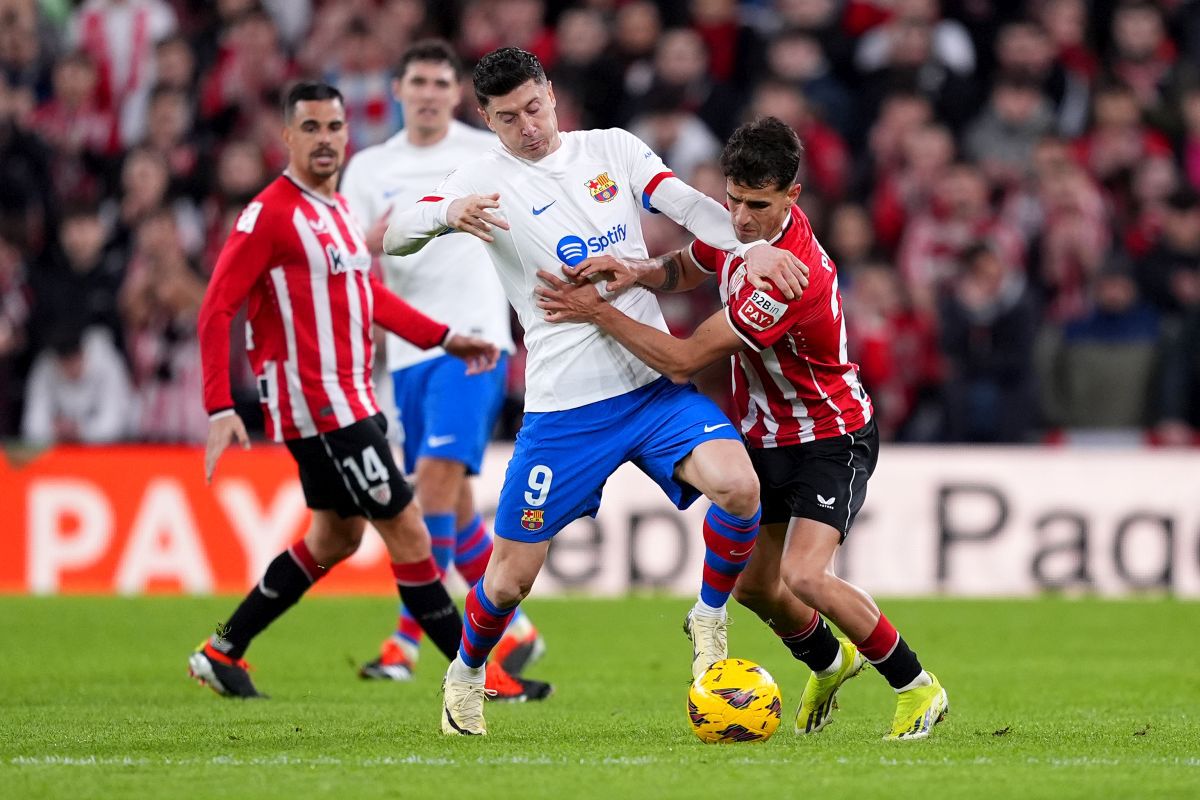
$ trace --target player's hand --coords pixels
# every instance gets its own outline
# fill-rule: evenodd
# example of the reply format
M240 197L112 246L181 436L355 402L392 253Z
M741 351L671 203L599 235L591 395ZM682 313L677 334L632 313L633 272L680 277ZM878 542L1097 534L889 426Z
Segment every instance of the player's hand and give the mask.
M577 284L587 281L605 280L604 290L612 295L637 284L640 274L634 263L607 254L586 259L572 266L563 265L562 270L567 277Z
M498 361L500 352L496 344L478 337L460 334L452 334L443 345L446 352L466 362L467 366L467 375L479 374L494 369Z
M495 241L490 231L495 227L504 230L511 229L508 222L493 215L490 210L499 208L499 192L486 195L469 195L454 200L447 209L447 225L457 230L471 234L486 242Z
M594 320L606 302L601 296L596 285L590 282L575 284L562 280L546 270L538 270L537 275L544 283L535 287L536 304L544 313L544 318L549 322L555 323L568 322L586 322Z
M762 244L751 248L746 252L744 261L747 269L747 278L755 288L767 291L777 286L788 300L799 298L809 283L809 267L791 252L766 244Z
M389 206L380 217L366 233L365 240L369 253L374 257L378 257L384 253L383 244L384 235L389 226L389 222L393 206Z
M205 476L206 484L210 483L218 460L230 444L235 440L241 444L243 449L249 449L250 443L248 435L243 422L238 415L234 413L210 422L205 455Z

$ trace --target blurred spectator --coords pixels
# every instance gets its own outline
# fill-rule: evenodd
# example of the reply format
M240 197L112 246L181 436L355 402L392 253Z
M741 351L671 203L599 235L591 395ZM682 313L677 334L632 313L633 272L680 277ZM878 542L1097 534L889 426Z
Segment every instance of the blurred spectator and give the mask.
M143 440L200 443L206 439L208 428L208 417L202 405L202 376L195 320L205 291L205 284L187 258L180 245L173 215L164 209L144 220L137 230L135 255L120 291L120 301L134 385L134 406L132 434Z
M1073 163L1063 163L1056 167L1051 164L1039 177L1039 201L1041 228L1033 250L1037 264L1034 274L1045 303L1048 320L1060 323L1078 318L1086 311L1088 287L1110 249L1113 235L1111 219L1098 188L1086 173Z
M854 75L853 61L855 41L847 27L842 21L843 4L838 0L775 0L777 15L774 20L781 30L800 30L814 35L820 43L836 74L842 78Z
M688 7L690 12L692 29L696 31L704 42L709 56L709 72L715 80L737 86L748 85L762 70L763 43L755 29L741 23L738 0L689 0Z
M869 214L860 204L845 203L833 209L829 216L829 233L823 241L830 256L837 265L840 283L847 286L856 277L860 268L878 257L874 230Z
M496 47L507 46L519 47L534 53L548 71L554 66L557 55L554 31L546 26L546 9L543 0L476 0L468 3L463 15L462 26L464 34L463 44L468 58L472 62Z
M155 43L174 32L178 23L170 5L162 0L86 0L72 15L67 39L73 48L85 51L97 66L99 77L96 94L99 107L116 113L120 140L128 146L142 139L145 121L141 113L145 107L145 98L154 83L153 69Z
M349 151L353 152L384 141L401 123L400 109L392 97L390 61L382 44L365 17L353 17L347 25L337 46L337 58L324 73L324 80L338 87L343 96L347 123L350 133Z
M1051 0L1042 6L1042 25L1029 21L1017 21L1004 26L998 34L996 46L997 73L1001 79L1007 77L1033 82L1052 107L1058 134L1076 136L1082 133L1087 122L1090 87L1095 71L1095 63L1087 64L1088 54L1074 45L1064 44L1055 39L1055 32L1048 32L1051 19L1060 28L1056 33L1070 41L1084 32L1074 27L1087 21L1085 17L1074 18L1072 9L1080 0ZM1075 53L1074 62L1067 53Z
M141 221L162 207L169 207L176 216L181 235L189 253L198 252L202 245L202 222L194 205L185 197L170 197L170 173L167 159L161 154L147 147L140 147L129 151L122 166L120 178L120 198L108 201L102 208L102 212L113 231L112 244L123 252L123 257L127 260L132 249L134 232Z
M854 122L853 103L848 92L834 73L820 41L814 34L803 30L783 31L772 39L767 48L766 60L770 75L799 89L812 103L820 119L835 128L843 138L852 134Z
M155 72L156 86L167 87L191 94L196 87L196 58L195 53L188 39L180 34L175 34L162 39L155 47Z
M969 76L974 73L976 63L974 47L969 34L963 25L956 20L941 17L939 0L895 0L893 4L893 16L888 22L869 31L859 40L855 60L857 68L865 73L882 69L896 62L901 50L909 46L907 40L914 30L920 29L929 31L929 54L932 60L962 76Z
M1016 186L1026 176L1035 143L1055 128L1052 113L1037 84L1030 80L1003 75L994 85L989 104L967 129L964 141L964 155L979 165L992 183L1004 187Z
M614 45L618 59L624 74L624 91L630 96L642 96L648 91L653 81L655 48L663 30L661 15L656 4L647 0L634 0L620 6L615 16L614 33Z
M1182 93L1180 102L1183 131L1180 149L1180 154L1185 176L1193 189L1200 191L1200 84L1187 89Z
M959 163L946 170L938 181L930 208L916 217L906 230L898 254L899 271L916 309L923 313L935 313L939 297L949 290L968 249L981 242L990 246L1007 271L1024 272L1024 243L1017 229L993 211L990 202L987 183L980 169L970 164Z
M78 52L62 57L53 69L53 96L36 109L33 121L36 130L54 152L53 169L53 188L60 197L99 197L101 179L109 169L107 161L119 154L120 146L114 115L96 104L95 93L98 78L95 67L88 55Z
M722 145L703 122L694 114L682 107L674 93L658 89L648 94L642 101L642 112L630 122L629 130L656 152L676 175L686 182L690 182L695 168L701 163L719 158Z
M673 93L678 97L682 107L696 114L718 138L724 141L736 126L742 102L728 87L713 80L708 71L708 62L706 49L698 34L694 30L679 28L665 32L658 41L654 62L654 79L650 89L665 93ZM635 100L635 106L640 110L644 97Z
M587 128L601 128L612 127L620 122L623 81L621 67L613 55L611 37L604 17L599 11L585 8L567 9L559 18L556 30L559 57L549 75L556 89L569 88L579 100L583 114L582 125Z
M1076 142L1074 147L1076 157L1094 177L1111 190L1120 191L1122 181L1128 181L1134 167L1142 160L1149 157L1170 155L1171 151L1169 140L1161 133L1144 124L1136 97L1129 87L1119 84L1110 84L1099 89L1096 94L1093 109L1093 122L1088 132Z
M1132 176L1129 203L1122 217L1117 220L1119 227L1119 239L1126 254L1136 259L1145 255L1158 238L1166 211L1167 198L1180 186L1180 177L1174 160L1167 157L1156 157L1141 161L1136 167Z
M274 23L265 12L252 10L245 13L223 32L215 63L202 82L200 107L202 115L219 135L244 134L255 129L263 112L277 108L281 89L294 74L291 64L280 48ZM279 125L273 132L273 138L278 138Z
M1043 406L1049 424L1068 429L1138 430L1151 423L1151 383L1159 356L1160 335L1159 318L1153 308L1141 301L1127 261L1120 255L1110 258L1093 282L1094 302L1088 314L1069 323L1059 332L1052 327L1046 344L1041 378Z
M872 212L876 234L889 252L895 250L905 229L912 219L932 202L937 184L956 156L953 136L946 127L936 124L926 124L915 128L904 135L901 142L900 159L878 174Z
M18 362L25 352L27 341L26 327L30 314L30 292L25 282L25 267L18 249L0 237L0 439L9 436L17 432L15 411L20 401L19 392L23 386L23 381L19 379Z
M1156 400L1154 438L1158 443L1170 446L1200 445L1200 303L1193 303L1179 325L1174 326L1165 342L1163 364L1154 394Z
M217 158L215 184L202 209L204 224L205 253L202 259L205 274L210 274L220 250L232 228L232 218L238 214L269 181L263 153L254 142L243 140L234 140L225 145Z
M1168 127L1171 114L1167 106L1177 78L1175 67L1178 54L1175 44L1168 38L1163 11L1150 0L1121 0L1112 17L1112 52L1105 65L1113 77L1131 89L1141 110L1145 112L1161 126Z
M1161 312L1176 315L1200 306L1200 198L1194 190L1186 189L1172 193L1165 205L1160 238L1152 250L1136 264L1135 274L1143 297Z
M51 174L51 154L41 140L26 125L31 110L28 104L31 98L28 92L10 88L5 79L0 75L0 185L5 189L0 194L0 235L19 247L27 254L36 255L42 251L53 228L55 200Z
M881 435L887 440L932 441L938 436L942 421L936 398L943 370L936 332L928 317L914 313L908 303L895 271L886 265L868 263L856 268L848 290L844 294L851 360L859 364L861 378L872 398Z
M1033 427L1036 396L1032 356L1037 323L1036 311L1027 291L1025 275L1010 269L989 246L976 244L967 250L952 292L944 298L941 311L941 343L948 367L944 389L946 408L946 439L955 442L990 442L1009 443L1026 441Z
M22 87L30 91L36 100L46 99L50 90L49 72L52 59L43 51L37 28L37 14L31 3L8 3L0 9L0 70L12 85Z
M200 150L192 135L194 130L193 111L189 97L183 90L160 84L151 93L148 108L147 134L142 144L162 158L168 167L169 180L168 191L170 195L183 195L194 201L202 198L208 187L208 176L200 169L201 159Z
M1087 40L1087 0L1043 0L1035 5L1035 10L1044 29L1049 37L1053 50L1052 57L1069 75L1072 79L1090 81L1098 72L1099 62ZM1062 133L1069 135L1069 131L1063 128Z
M84 329L77 323L69 322L56 329L50 337L50 343L35 359L27 384L22 429L23 439L33 444L76 443L94 444L120 441L127 435L131 396L126 368L107 331L101 328Z

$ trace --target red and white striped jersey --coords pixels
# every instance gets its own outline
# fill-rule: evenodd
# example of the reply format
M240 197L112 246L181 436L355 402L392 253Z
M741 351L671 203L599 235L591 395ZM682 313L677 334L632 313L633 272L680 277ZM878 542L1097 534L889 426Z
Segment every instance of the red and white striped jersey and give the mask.
M267 434L277 441L317 435L339 429L379 412L369 375L374 355L372 320L420 347L439 346L449 330L409 306L388 290L370 272L372 260L363 235L341 194L329 199L312 192L285 174L270 184L242 211L218 260L197 321L204 375L204 402L210 414L233 407L229 378L230 322L241 304L248 299L247 348L263 405Z
M846 328L835 267L815 237L805 214L794 205L781 234L772 244L792 252L810 268L809 285L799 300L787 301L779 290L760 291L747 281L745 265L740 258L697 241L689 248L694 261L704 270L718 274L727 322L748 347L734 356L733 393L742 432L752 448L769 448L798 444L853 432L870 421L873 411L870 399L859 380L857 365L848 361Z

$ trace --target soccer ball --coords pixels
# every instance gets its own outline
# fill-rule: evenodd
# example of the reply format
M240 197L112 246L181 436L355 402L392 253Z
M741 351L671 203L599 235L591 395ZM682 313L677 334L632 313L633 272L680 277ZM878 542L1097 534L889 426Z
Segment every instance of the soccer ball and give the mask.
M770 674L762 667L750 661L730 658L717 662L691 684L688 696L688 713L693 732L705 743L758 742L768 740L780 725L782 712L782 700L779 688Z

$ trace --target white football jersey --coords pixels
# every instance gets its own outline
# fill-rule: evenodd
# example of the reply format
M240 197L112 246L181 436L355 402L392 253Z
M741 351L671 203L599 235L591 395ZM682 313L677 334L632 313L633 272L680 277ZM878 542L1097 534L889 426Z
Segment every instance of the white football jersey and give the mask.
M591 323L547 323L535 303L536 271L542 269L562 275L560 266L603 254L644 259L648 256L638 218L645 199L670 172L652 150L626 130L610 129L562 133L560 148L535 163L518 158L498 144L483 156L462 165L428 198L434 201L473 194L500 193L498 215L509 221L511 231L493 230L495 241L486 246L505 291L524 328L527 352L525 409L532 412L565 410L626 393L656 380L660 375ZM611 299L614 306L633 318L667 332L657 298L648 290L636 286ZM457 232L440 238L475 239L469 235Z
M417 253L403 258L382 255L386 285L423 313L449 325L454 331L483 337L510 353L514 351L508 303L482 242L471 236L441 237ZM431 146L412 146L404 129L383 143L364 149L353 157L346 166L340 190L363 229L370 229L390 209L405 209L417 202L459 165L478 156L498 143L494 135L453 120L447 136ZM441 348L422 350L390 333L387 337L387 365L391 372L444 354Z

